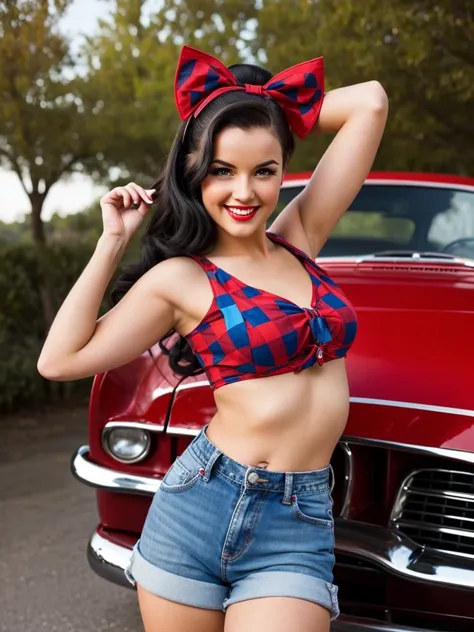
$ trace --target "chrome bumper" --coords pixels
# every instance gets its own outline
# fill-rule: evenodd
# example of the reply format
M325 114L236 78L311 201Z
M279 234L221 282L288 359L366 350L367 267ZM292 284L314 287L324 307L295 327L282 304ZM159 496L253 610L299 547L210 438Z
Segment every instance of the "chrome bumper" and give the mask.
M95 532L89 541L88 552L88 560L91 567L99 576L128 588L132 588L132 584L125 578L124 570L130 559L131 551L115 544ZM400 626L393 624L388 624L354 618L349 618L342 616L332 623L331 632L434 632L425 628L421 629L417 628Z
M410 539L395 530L340 518L335 518L336 553L350 555L375 564L387 572L409 579L460 588L472 588L474 584L474 564L471 560L456 557L419 546ZM89 451L87 446L81 446L72 458L71 469L74 476L83 483L100 489L114 492L138 494L149 496L153 495L159 487L161 480L130 475L96 465L89 460ZM104 566L122 571L126 564L125 558L128 551L93 534L89 546L89 561L92 567L98 574L113 580L109 575L105 575ZM392 629L402 631L404 628L370 628L387 632ZM117 583L129 584L125 581Z

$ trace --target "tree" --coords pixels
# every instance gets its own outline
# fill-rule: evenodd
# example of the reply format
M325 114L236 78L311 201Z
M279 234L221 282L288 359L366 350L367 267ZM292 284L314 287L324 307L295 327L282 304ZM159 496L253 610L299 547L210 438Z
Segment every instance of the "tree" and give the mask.
M71 0L18 0L14 2L0 2L0 135L0 163L17 174L31 204L31 227L42 270L40 290L46 324L51 323L55 313L54 299L45 268L45 233L41 216L44 202L53 184L66 175L82 169L84 162L96 154L94 136L87 133L89 126L87 120L90 115L84 108L80 95L81 79L71 76L72 63L68 42L58 33L58 21Z
M243 60L237 44L251 16L256 14L253 0L241 0L235 4L218 0L182 0L178 3L174 0L165 0L157 13L146 19L144 15L144 0L117 0L111 20L101 22L99 33L87 40L84 52L89 64L84 100L88 108L96 112L95 123L100 130L100 136L107 139L101 149L101 176L113 175L112 184L131 179L147 183L154 179L167 154L180 121L175 106L173 88L177 61L182 44L195 45L221 57L228 64Z
M169 41L162 42L153 19L149 24L145 24L143 13L144 0L117 0L110 20L101 21L98 34L88 38L83 52L87 65L87 74L83 95L85 106L95 113L94 124L97 130L97 138L103 139L100 146L100 164L95 164L91 173L114 184L126 180L149 181L155 176L166 155L179 121L173 102L173 80L178 47Z
M277 69L313 56L324 55L328 89L372 79L379 79L386 89L390 99L390 110L387 128L376 163L379 168L436 171L470 174L474 158L472 116L472 100L474 96L474 0L430 2L426 0L365 0L359 3L348 0L264 0L258 15L256 31L250 47L255 55Z

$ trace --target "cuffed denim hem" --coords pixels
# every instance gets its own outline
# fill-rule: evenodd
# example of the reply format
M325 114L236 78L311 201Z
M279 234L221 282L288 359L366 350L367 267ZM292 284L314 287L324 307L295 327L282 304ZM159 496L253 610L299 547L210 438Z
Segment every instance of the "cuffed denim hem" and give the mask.
M146 560L135 546L129 566L125 570L125 574L128 580L134 585L138 584L150 593L174 602L193 607L222 611L224 602L229 592L229 588L218 584L200 581L180 576L158 568Z
M287 597L298 598L313 602L329 610L331 614L331 620L336 619L340 614L337 594L338 590L337 586L315 577L306 574L282 571L266 572L254 573L234 584L228 598L224 600L224 612L230 605L247 600L266 597Z

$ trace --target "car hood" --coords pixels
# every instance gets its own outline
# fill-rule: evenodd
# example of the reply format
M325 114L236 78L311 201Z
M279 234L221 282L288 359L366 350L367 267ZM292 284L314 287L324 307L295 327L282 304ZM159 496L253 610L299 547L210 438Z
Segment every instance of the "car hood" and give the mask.
M462 449L474 447L474 395L473 370L474 348L474 269L463 265L431 263L377 262L321 261L323 268L343 289L355 307L358 317L358 332L356 340L347 357L347 364L351 397L351 411L346 434L403 443L426 444Z

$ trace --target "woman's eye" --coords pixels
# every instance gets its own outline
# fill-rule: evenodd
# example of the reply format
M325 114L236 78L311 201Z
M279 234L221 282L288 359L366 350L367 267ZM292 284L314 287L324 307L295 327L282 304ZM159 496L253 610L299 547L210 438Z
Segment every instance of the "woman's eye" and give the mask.
M274 170L266 168L261 168L263 169L259 169L257 172L258 175L267 176L271 176L275 175L276 172Z
M212 175L220 177L226 177L233 174L229 168L221 167L212 169L209 173ZM255 172L257 176L267 177L268 176L272 176L276 174L276 171L271 169L265 168L261 168Z
M210 171L211 175L220 176L226 176L230 174L231 173L229 169L227 168L216 168Z

